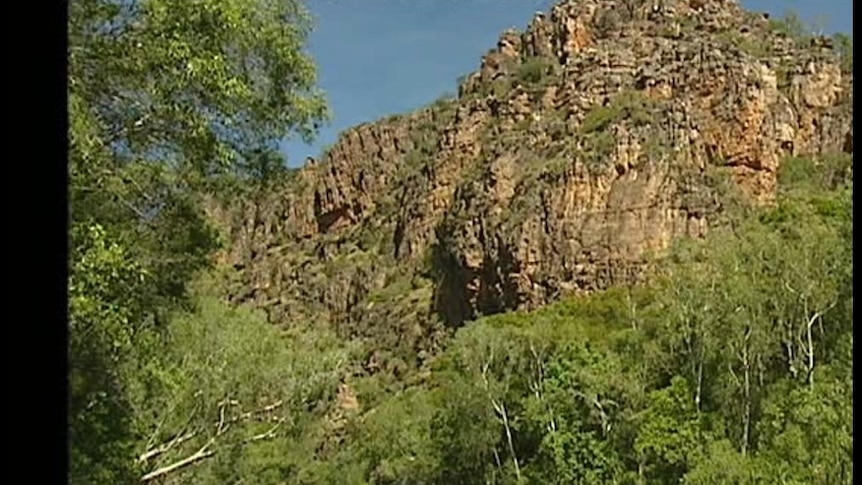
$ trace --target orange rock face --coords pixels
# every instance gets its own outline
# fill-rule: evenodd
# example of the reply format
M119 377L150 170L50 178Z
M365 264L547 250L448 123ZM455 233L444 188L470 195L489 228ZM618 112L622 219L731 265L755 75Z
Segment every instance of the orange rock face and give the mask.
M374 320L398 317L401 340L423 341L435 317L455 326L480 314L538 306L568 294L594 290L640 278L647 260L682 235L705 237L721 197L707 181L710 168L726 171L752 198L768 201L774 191L776 172L784 156L852 150L852 73L842 71L828 47L801 46L770 31L761 16L742 11L735 2L666 1L657 3L602 0L581 0L561 3L547 15L536 15L525 33L506 31L476 72L463 79L457 99L440 102L420 111L347 130L321 160L305 166L288 186L257 203L245 202L218 216L231 229L231 261L243 267L242 280L253 290L237 297L254 299L284 321L320 314L343 332L374 336ZM391 301L374 297L389 290ZM381 309L398 300L400 309Z

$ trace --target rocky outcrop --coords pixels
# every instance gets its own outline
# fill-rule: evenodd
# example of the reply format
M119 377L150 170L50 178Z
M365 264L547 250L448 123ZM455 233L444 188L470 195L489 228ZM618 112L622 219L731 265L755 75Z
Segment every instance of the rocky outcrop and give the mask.
M349 129L320 161L307 164L281 191L270 193L263 202L240 204L229 211L233 253L227 258L242 269L243 284L254 291L243 293L285 320L321 315L353 336L397 340L405 347L423 348L438 319L454 327L480 314L538 306L562 296L640 279L647 262L681 235L704 236L722 208L722 194L714 173L726 173L751 197L768 203L774 189L776 171L785 156L852 150L852 73L843 71L828 41L792 39L774 29L764 16L744 11L733 1L694 1L579 0L560 3L547 15L538 13L524 32L506 31L475 72L463 79L457 100L442 100L417 112ZM373 329L397 322L384 331Z

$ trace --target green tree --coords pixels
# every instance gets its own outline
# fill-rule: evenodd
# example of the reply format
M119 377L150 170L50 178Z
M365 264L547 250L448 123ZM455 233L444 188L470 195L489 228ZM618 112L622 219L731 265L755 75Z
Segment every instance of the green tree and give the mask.
M659 273L662 290L654 304L661 312L650 320L646 330L654 334L663 350L664 369L654 366L652 371L673 375L681 369L692 392L692 399L698 412L702 411L709 386L710 373L715 366L715 345L707 329L720 325L716 312L716 301L709 292L721 277L716 268L710 266L702 245L681 242L674 249L665 267Z
M206 263L206 256L216 240L200 215L198 194L222 174L260 175L272 172L274 143L293 132L308 139L326 114L324 101L315 88L314 64L301 50L310 25L301 4L293 1L258 0L195 0L178 5L164 0L143 0L119 3L106 0L77 0L70 5L69 48L70 160L71 182L70 193L72 224L86 224L93 218L110 232L121 231L134 234L136 256L151 266L159 295L182 296L183 280Z
M358 457L369 469L367 475L372 483L428 483L439 473L440 451L432 440L431 430L437 409L433 393L421 388L411 388L386 400L363 416L356 434L356 440L363 445L356 448Z
M449 443L460 443L458 455L449 455L452 471L462 475L450 475L450 480L469 480L481 483L488 476L496 476L497 481L509 474L516 480L521 480L521 459L516 445L518 441L517 425L520 397L526 392L529 361L522 351L523 336L519 329L481 325L462 332L440 369L444 384L451 394L459 393L463 396L456 400L457 405L441 417L444 429L451 434L455 423L474 422L468 426L475 429L472 436L447 436ZM466 409L460 406L468 403L477 409ZM466 387L474 387L474 391L466 392ZM472 456L472 464L465 459Z
M686 485L745 485L759 483L756 479L755 470L756 466L752 462L751 458L740 453L729 440L720 439L710 443L705 454L695 462L693 469L685 476L682 482Z
M648 483L678 483L684 474L699 455L706 439L703 427L703 419L697 408L697 402L692 399L692 392L686 380L681 377L674 377L669 387L653 391L649 396L649 403L642 416L634 446L640 458L640 476Z
M613 482L622 472L621 452L626 451L615 438L617 428L622 420L620 411L632 401L626 394L631 387L616 355L592 348L588 343L564 345L549 361L537 398L541 395L545 405L538 408L539 412L526 418L538 419L536 424L544 428L535 458L529 470L529 475L534 483L572 483L595 484Z
M484 319L460 330L435 370L442 408L435 422L435 441L443 451L442 480L447 483L576 483L583 481L599 483L619 476L623 466L623 455L629 454L631 410L641 398L642 386L638 380L639 369L630 368L616 351L628 335L630 322L625 292L610 291L598 297L576 300L530 313L505 314Z
M132 352L135 337L145 323L141 306L136 296L147 275L129 256L127 248L122 242L109 237L100 225L75 227L73 237L75 244L71 249L73 263L69 285L70 327L69 342L70 358L70 401L69 414L71 447L70 452L70 476L84 483L125 483L135 479L135 470L130 459L134 451L133 417L127 413L128 403L124 391L124 376L121 369L122 357Z
M129 451L133 434L128 408L128 376L121 369L134 368L132 349L160 324L173 307L186 300L186 284L197 271L207 266L217 238L208 226L200 205L201 194L225 173L248 177L264 159L255 155L262 150L271 150L279 139L293 132L309 138L326 115L324 99L315 89L315 65L302 49L310 24L302 5L295 1L257 0L197 0L177 3L164 0L75 0L69 4L69 80L70 150L69 155L71 220L70 283L71 483L114 483L137 473Z
M769 471L774 483L852 484L853 428L852 400L846 398L853 390L825 372L826 376L812 388L787 380L777 382L764 406L763 418L760 423L761 445L759 455L761 466Z
M129 371L127 391L138 437L135 455L143 481L171 479L196 483L223 483L254 476L256 483L281 483L311 462L316 444L308 435L332 408L336 391L351 353L334 335L319 329L295 328L288 332L270 324L262 313L231 307L220 301L211 281L203 280L195 288L195 311L178 313L171 318L165 333L145 341L138 341L133 367Z

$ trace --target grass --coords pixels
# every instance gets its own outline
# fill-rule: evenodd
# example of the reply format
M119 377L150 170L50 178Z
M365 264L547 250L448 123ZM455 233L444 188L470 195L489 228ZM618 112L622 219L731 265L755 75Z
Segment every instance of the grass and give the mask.
M587 113L581 125L580 131L584 134L588 134L605 131L610 125L618 121L628 120L635 125L649 125L653 119L653 113L656 103L640 91L626 91L614 97L606 106L596 106Z

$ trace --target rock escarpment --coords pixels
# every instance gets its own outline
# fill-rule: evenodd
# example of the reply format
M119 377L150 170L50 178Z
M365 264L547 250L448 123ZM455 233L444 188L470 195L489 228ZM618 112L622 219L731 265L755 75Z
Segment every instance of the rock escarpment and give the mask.
M457 326L480 314L536 307L563 296L641 279L646 261L682 235L704 236L724 204L717 174L726 173L749 197L769 202L780 160L788 156L852 150L852 77L827 39L800 39L783 34L766 16L744 11L733 1L689 1L582 0L564 2L533 18L525 32L506 31L478 68L460 82L457 99L443 99L421 110L347 130L321 160L306 165L278 190L257 201L239 202L216 216L230 231L229 261L238 268L235 298L255 300L277 321L312 320L331 324L346 336L368 339L376 351L369 367L394 358L381 349L400 349L420 355L432 350L442 327Z

